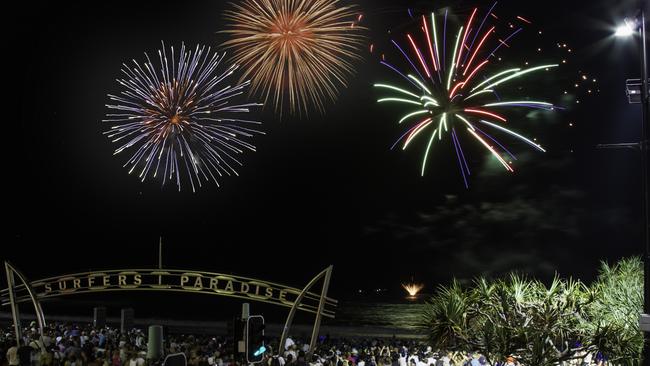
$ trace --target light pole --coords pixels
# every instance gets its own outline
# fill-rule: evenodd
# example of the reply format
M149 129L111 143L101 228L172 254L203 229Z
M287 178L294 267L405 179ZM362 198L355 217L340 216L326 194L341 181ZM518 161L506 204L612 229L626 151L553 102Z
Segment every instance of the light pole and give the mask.
M646 43L646 26L644 2L641 0L641 24L639 28L641 45L640 49L641 55L641 83L642 89L641 93L642 103L642 140L640 144L641 153L643 196L644 201L643 218L644 231L643 234L645 243L644 270L644 314L650 314L650 258L649 225L648 221L649 215L648 186L648 119L650 112L648 108L649 101L648 96L647 54ZM644 358L643 362L645 366L650 366L650 347L647 345L650 340L650 333L644 332L644 350L643 354Z
M645 11L644 5L648 5L641 0L641 24L639 28L641 45L640 50L641 54L641 78L642 92L641 90L642 106L642 133L641 150L642 176L644 207L643 218L645 247L644 270L644 314L650 314L650 236L649 211L648 182L648 165L649 161L648 156L648 119L650 116L648 91L647 56L646 26ZM650 366L650 348L646 339L644 348L645 364Z
M649 102L648 95L648 85L647 64L646 31L645 8L646 4L643 0L641 2L641 23L639 27L641 47L640 46L641 58L641 84L642 88L641 92L642 104L642 133L640 145L641 153L642 175L642 188L644 204L642 220L645 252L644 259L644 314L650 314L650 243L649 222L648 179L648 119L650 112L648 109ZM650 340L650 333L644 331L644 341L643 362L645 366L650 366L650 347L647 345Z
M640 326L644 333L643 366L650 366L650 324L649 320L650 308L650 236L649 229L648 172L648 119L650 115L648 93L647 55L645 10L647 5L644 0L639 1L640 14L639 19L635 22L626 22L626 24L618 28L616 32L616 36L631 36L638 31L641 72L640 87L640 92L642 111L641 139L638 145L641 153L642 192L643 208L642 219L643 231L642 235L644 248L644 296L643 313L640 318L641 322ZM628 94L632 100L632 95L629 89Z

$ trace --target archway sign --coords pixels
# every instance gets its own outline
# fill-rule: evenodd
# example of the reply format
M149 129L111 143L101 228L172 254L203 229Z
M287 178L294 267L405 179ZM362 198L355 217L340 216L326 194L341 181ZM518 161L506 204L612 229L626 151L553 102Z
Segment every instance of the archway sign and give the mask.
M16 335L16 339L20 339L20 318L17 304L31 301L36 311L41 336L45 325L45 318L40 304L41 300L78 294L123 291L139 291L182 292L190 294L201 294L231 297L272 304L290 308L281 338L282 343L286 338L297 310L315 314L315 319L309 351L313 350L320 326L321 317L334 318L337 300L327 297L327 293L333 267L329 266L312 279L303 290L271 282L228 274L189 270L167 269L126 269L76 273L47 278L28 282L25 276L8 262L5 262L8 288L0 290L0 305L11 306ZM323 282L320 294L309 291L321 278ZM16 284L15 277L19 277L21 284Z

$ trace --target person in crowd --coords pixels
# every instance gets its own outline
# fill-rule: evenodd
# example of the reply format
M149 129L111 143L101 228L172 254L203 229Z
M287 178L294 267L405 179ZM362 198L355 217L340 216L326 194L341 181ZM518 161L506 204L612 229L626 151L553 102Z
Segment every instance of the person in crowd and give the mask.
M288 336L285 341L284 349L287 350L291 347L295 345L295 343L291 337L292 336Z
M286 353L286 361L285 365L292 366L296 365L295 364L295 361L292 353Z
M8 349L6 353L6 357L8 361L8 365L11 366L16 366L20 365L20 362L18 352L18 347L13 339L9 338L9 342L10 342L14 344L9 348Z
M407 360L408 352L403 348L399 349L396 349L394 355L395 353L395 359L397 361L392 364L395 366L407 366Z
M31 361L33 349L32 347L27 344L30 342L21 342L21 346L17 348L17 352L20 366L31 366Z
M297 359L295 365L298 366L308 366L308 364L306 360L306 356L305 352L301 350L298 353Z
M287 360L287 363L291 365L296 362L297 356L297 351L296 353L297 346L292 339L292 343L289 347L285 352L284 354ZM291 358L288 357L291 356Z
M111 361L111 366L121 366L122 364L122 363L119 350L114 350L112 354Z

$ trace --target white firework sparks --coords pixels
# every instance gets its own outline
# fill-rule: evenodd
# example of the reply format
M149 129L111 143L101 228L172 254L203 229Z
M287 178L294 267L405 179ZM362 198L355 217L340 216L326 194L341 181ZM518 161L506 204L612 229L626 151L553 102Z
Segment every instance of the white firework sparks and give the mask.
M239 66L235 65L220 67L225 55L211 52L211 48L197 45L194 50L187 50L183 44L176 60L174 46L170 47L169 59L163 42L162 50L158 50L159 66L155 66L146 52L146 61L142 64L135 60L131 66L123 64L122 71L127 77L116 81L124 88L118 95L107 95L114 104L105 105L110 110L104 122L112 123L110 130L105 132L112 142L120 144L114 153L130 152L130 156L123 166L129 168L129 174L136 172L143 182L147 177L155 178L162 177L163 186L168 180L175 182L180 192L182 180L188 179L193 192L205 182L212 181L219 187L218 178L238 174L235 168L242 165L236 156L247 150L256 151L255 146L248 142L255 134L264 134L255 128L262 123L240 117L261 104L236 101L249 85L248 81L230 85L229 78Z

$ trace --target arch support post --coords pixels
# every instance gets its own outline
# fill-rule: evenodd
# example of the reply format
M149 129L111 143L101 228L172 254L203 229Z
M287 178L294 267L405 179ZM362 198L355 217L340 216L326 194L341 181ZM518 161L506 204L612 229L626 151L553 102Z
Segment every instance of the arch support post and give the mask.
M323 312L327 298L327 294L331 277L333 266L331 265L317 275L305 286L296 299L287 317L280 340L278 353L284 350L284 345L289 333L295 313L300 306L304 297L315 284L321 279L323 279L323 281L318 308L315 319L309 348L307 355L307 359L309 359L313 353L316 342L319 332Z
M29 296L34 307L36 317L39 329L39 333L41 340L41 345L44 331L46 325L43 311L39 301L29 282L27 280L25 276L6 260L5 263L5 271L6 273L8 286L10 303L16 336L17 345L20 346L20 340L22 336L22 332L20 324L20 315L18 305L16 299L15 286L16 288L15 277L17 277L23 285Z
M319 334L321 321L326 299L332 272L332 266L329 266L326 270L323 282L319 304L317 313L315 319L309 348L307 356L307 360L311 360L311 356L312 356L314 352L314 348Z
M20 342L22 335L20 320L20 315L17 302L16 304L15 281L14 274L9 263L5 261L5 269L7 281L10 303L12 318L14 325L16 344L17 347L20 347Z

